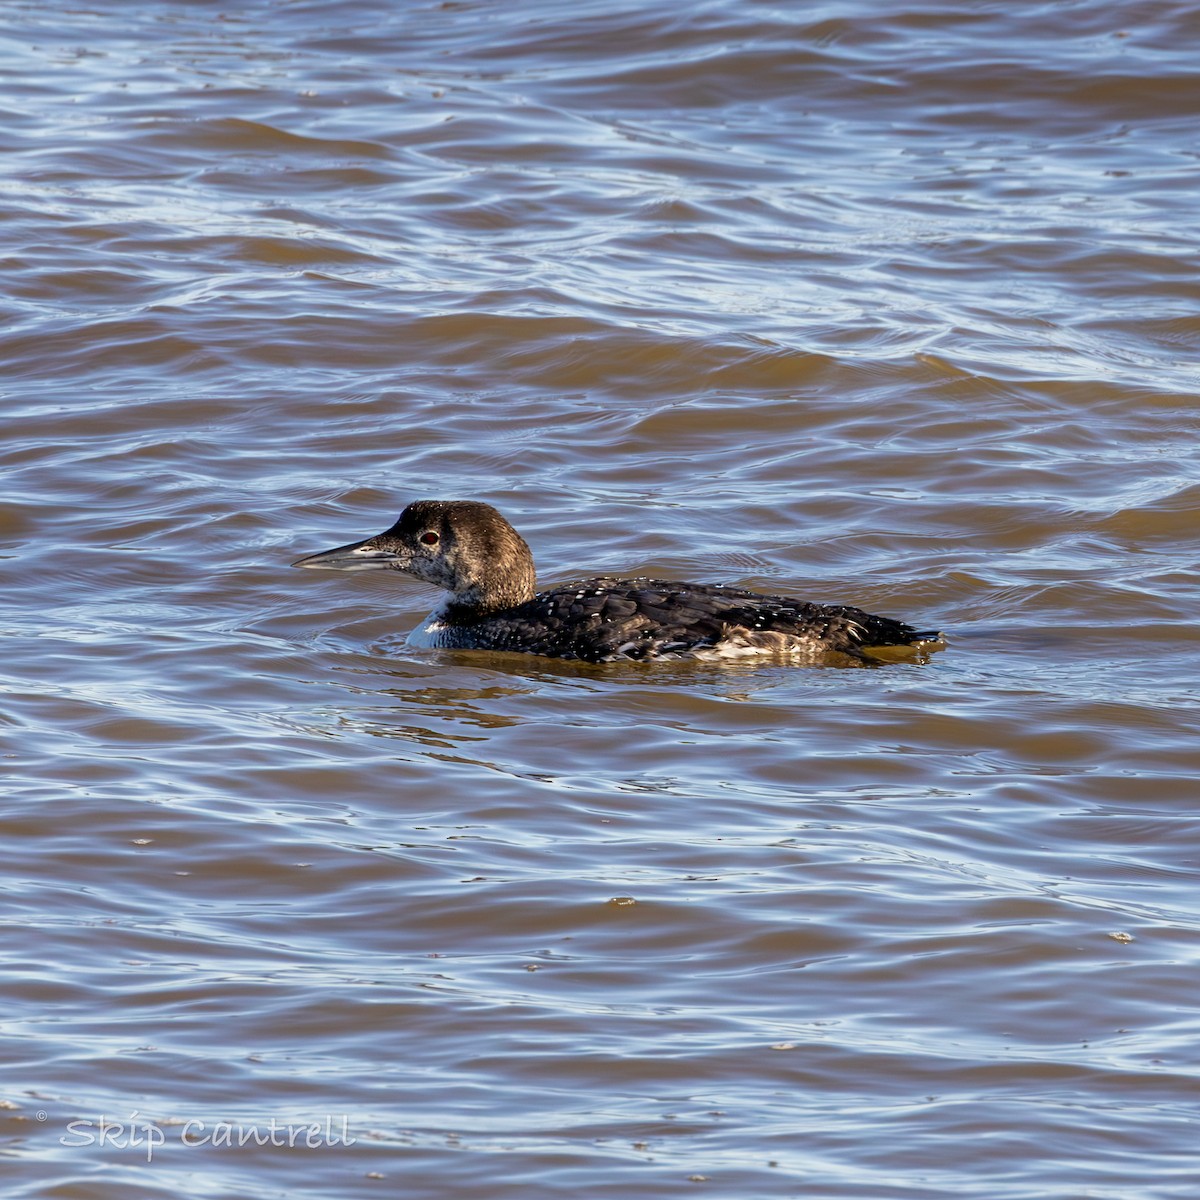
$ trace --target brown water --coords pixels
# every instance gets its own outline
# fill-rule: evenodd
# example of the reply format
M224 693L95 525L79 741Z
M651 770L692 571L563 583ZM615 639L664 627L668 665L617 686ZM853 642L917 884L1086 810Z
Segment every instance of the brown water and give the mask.
M782 3L269 3L0 6L4 640L0 1172L7 1197L225 1200L266 1196L460 1198L1195 1198L1200 1174L1200 733L1197 630L1200 20L1190 4ZM545 660L415 652L402 639L436 598L415 581L290 571L291 558L375 532L420 497L479 497L505 510L533 545L546 581L602 570L723 581L860 606L947 630L950 647L929 661L855 670L711 665L589 668Z

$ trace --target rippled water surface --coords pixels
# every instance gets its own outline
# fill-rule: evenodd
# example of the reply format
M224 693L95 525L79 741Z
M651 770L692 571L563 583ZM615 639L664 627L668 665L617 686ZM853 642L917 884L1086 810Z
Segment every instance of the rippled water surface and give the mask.
M808 4L712 2L177 3L0 6L0 383L4 621L0 1166L7 1197L67 1200L621 1197L1193 1200L1200 1175L1200 744L1196 529L1200 527L1199 17L1183 2ZM498 505L529 539L546 581L602 571L721 581L864 607L948 632L943 653L869 669L692 664L590 667L544 659L414 651L402 639L435 597L405 578L290 571L292 558L381 530L410 499L474 497Z

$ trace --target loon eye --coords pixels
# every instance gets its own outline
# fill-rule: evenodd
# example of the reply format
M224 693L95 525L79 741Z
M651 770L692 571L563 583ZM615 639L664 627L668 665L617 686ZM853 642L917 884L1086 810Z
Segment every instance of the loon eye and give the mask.
M420 536L420 541L424 544L432 546L439 542L439 535L433 531L427 531Z

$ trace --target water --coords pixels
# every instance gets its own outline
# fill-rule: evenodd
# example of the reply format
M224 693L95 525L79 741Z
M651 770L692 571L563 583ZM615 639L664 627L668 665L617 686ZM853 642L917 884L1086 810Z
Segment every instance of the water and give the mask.
M925 4L312 3L94 5L65 11L5 3L0 50L5 648L1 1153L6 1195L23 1198L668 1196L1162 1200L1195 1196L1200 1108L1197 554L1197 20L1183 3ZM698 664L610 667L409 650L402 638L435 599L416 582L290 571L291 558L378 531L417 497L480 498L500 506L533 545L544 580L600 571L722 581L856 605L946 630L951 645L929 661L858 670Z

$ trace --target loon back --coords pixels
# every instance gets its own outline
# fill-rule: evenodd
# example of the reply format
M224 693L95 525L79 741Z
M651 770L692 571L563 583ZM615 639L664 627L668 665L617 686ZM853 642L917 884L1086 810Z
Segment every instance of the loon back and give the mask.
M460 619L452 604L434 614L423 635L428 644L522 652L592 662L688 657L710 659L756 656L817 662L832 652L866 658L873 647L930 645L938 640L937 634L919 633L908 625L851 607L826 606L719 585L697 585L662 580L601 577L545 590L523 604L479 620Z
M595 578L535 593L533 557L525 541L493 507L473 501L422 501L409 505L390 529L373 537L298 560L294 566L337 570L396 569L449 591L448 601L412 636L416 643L449 648L511 651L592 662L670 658L728 658L752 655L815 663L831 653L869 659L872 650L886 647L939 648L942 635L849 607L823 605L731 587L646 579Z

